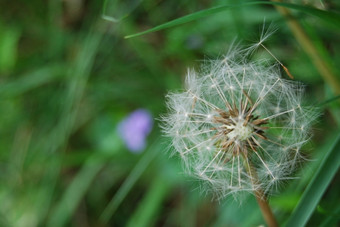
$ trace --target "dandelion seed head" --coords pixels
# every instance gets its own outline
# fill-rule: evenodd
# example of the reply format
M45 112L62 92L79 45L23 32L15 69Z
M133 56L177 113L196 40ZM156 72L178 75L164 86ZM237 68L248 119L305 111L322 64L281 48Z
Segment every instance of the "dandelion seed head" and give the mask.
M185 90L177 93L170 93L167 97L168 114L162 117L163 124L162 128L166 135L172 138L172 146L175 153L179 153L189 174L195 176L205 182L207 191L213 191L218 198L223 198L228 195L243 192L253 193L260 188L268 194L275 190L283 179L292 179L291 175L300 159L301 148L310 138L310 125L317 116L317 112L313 108L303 105L303 86L297 82L281 78L279 66L264 64L263 61L248 61L249 50L237 48L231 50L220 60L205 61L200 71L189 70L186 79ZM267 34L263 34L262 41L267 40Z
M244 127L244 122L246 122L242 119L241 119L237 121L235 125L230 126L230 130L231 129L233 130L229 133L227 135L229 139L229 140L236 139L243 141L244 141L250 138L254 130L250 125L245 125Z

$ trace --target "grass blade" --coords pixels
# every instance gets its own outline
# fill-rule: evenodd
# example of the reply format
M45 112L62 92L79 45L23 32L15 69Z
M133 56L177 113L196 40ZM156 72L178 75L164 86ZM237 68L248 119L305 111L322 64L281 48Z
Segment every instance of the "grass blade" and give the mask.
M45 199L41 200L39 207L42 207L39 215L42 223L44 221L52 204L52 199L56 189L58 179L62 166L61 162L62 160L58 151L62 151L65 149L65 145L76 127L77 119L79 112L80 101L84 94L88 79L90 75L102 36L101 34L97 34L91 31L83 41L81 50L79 52L75 60L72 64L72 68L66 73L66 79L65 84L67 87L67 91L65 92L63 109L59 116L58 122L54 128L46 135L39 142L36 149L44 151L44 153L49 153L49 160L50 165L45 169L45 176L41 184L46 185L45 194Z
M335 96L326 100L318 105L321 107L322 106L325 106L333 102L334 101L338 100L339 98L340 100L340 95L336 95L338 96Z
M165 23L157 26L151 29L138 33L126 36L124 38L131 38L143 35L149 33L165 29L193 21L218 13L234 8L242 7L246 6L266 4L272 5L276 5L285 7L297 10L317 17L321 19L330 25L334 27L334 26L339 27L340 21L340 14L335 13L314 8L310 7L303 6L295 4L275 2L259 1L249 2L240 4L230 5L232 4L218 6L204 10L199 11Z
M324 220L320 225L320 227L335 226L336 226L337 221L339 220L340 214L340 206L337 208L336 208L332 215L329 216L325 219Z
M128 222L127 227L132 227L137 226L142 227L153 226L156 224L154 223L156 215L161 211L162 203L165 199L172 186L170 181L164 180L164 176L158 176L152 183L148 192L138 206L138 207Z
M16 96L22 95L24 93L48 83L59 78L61 78L65 70L66 66L62 64L58 63L54 63L45 67L41 67L34 71L20 76L20 79L16 79L6 83L0 85L0 95L5 97Z
M338 135L334 144L325 156L323 160L314 177L309 184L303 194L300 201L287 223L286 226L294 227L305 226L322 196L338 169L340 164L340 135L338 131Z
M65 192L62 198L50 218L48 224L49 227L58 226L65 226L65 225L69 219L73 214L89 188L95 177L103 167L105 165L105 161L97 157L97 154L95 154L84 164L82 168L71 183Z
M113 197L102 213L100 217L100 219L104 224L108 223L108 222L117 209L129 192L133 186L145 170L156 155L158 150L157 148L159 147L159 143L155 142L150 148L147 152L139 161L117 192Z

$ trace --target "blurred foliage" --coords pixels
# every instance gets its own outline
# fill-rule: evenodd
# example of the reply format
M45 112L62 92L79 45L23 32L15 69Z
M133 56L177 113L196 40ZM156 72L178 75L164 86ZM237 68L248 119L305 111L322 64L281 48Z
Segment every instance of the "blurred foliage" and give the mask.
M124 39L125 36L146 30L171 20L202 10L234 1L194 1L110 0L106 1L105 15L116 18L116 23L101 18L104 2L79 0L19 1L2 0L0 4L0 126L0 226L236 226L256 226L264 223L254 198L250 196L245 198L241 205L231 198L218 202L212 200L211 196L200 193L200 184L183 173L178 157L169 158L168 143L161 135L157 122L148 140L149 147L141 154L135 154L128 151L118 136L116 130L117 123L135 109L142 108L150 110L155 118L166 111L163 98L169 90L180 90L188 67L199 68L200 60L217 58L225 53L235 40L246 44L258 38L263 22L272 23L278 30L265 44L290 71L297 80L306 83L306 98L316 105L334 96L307 55L296 41L282 16L270 5L255 5L227 10L193 22L130 39ZM337 136L340 121L339 102L335 101L322 107L323 113L315 127L312 145L306 149L306 156L313 160L302 167L298 174L301 178L283 185L280 194L272 196L270 202L280 223L284 223L289 217L324 156L331 148ZM326 27L319 19L305 14L300 11L294 11L294 15L300 21L325 61L337 69L340 62L340 29ZM338 172L331 182L309 221L309 226L336 226L340 216L339 203L340 180ZM293 3L339 13L340 5L338 1L302 1L294 0ZM259 50L253 57L271 59L264 50Z

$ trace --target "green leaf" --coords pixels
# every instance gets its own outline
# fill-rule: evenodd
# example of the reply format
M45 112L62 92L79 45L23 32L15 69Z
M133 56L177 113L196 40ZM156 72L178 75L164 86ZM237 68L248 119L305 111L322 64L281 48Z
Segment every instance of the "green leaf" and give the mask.
M151 29L138 33L126 36L124 38L130 38L140 36L149 33L161 30L183 24L193 21L218 13L234 8L255 5L259 5L263 4L268 5L275 5L293 9L315 16L321 19L325 22L334 27L334 26L339 27L340 21L340 14L335 13L305 6L295 4L274 2L260 1L250 2L239 4L232 5L228 4L229 5L223 5L199 11L165 23L157 26Z
M334 144L331 148L326 154L322 162L315 175L307 187L302 196L300 201L287 223L286 226L294 227L297 226L305 226L310 217L318 204L321 198L338 169L340 164L340 135L338 131L338 135Z

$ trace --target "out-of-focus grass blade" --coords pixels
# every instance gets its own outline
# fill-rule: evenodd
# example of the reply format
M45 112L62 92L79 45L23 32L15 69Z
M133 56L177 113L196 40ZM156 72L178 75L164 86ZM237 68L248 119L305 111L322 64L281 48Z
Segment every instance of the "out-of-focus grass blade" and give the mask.
M132 227L136 226L141 227L153 226L154 225L153 221L157 213L161 211L160 207L161 207L162 202L165 198L171 187L171 181L165 180L163 176L158 176L153 182L147 194L138 206L138 208L128 222L127 227Z
M5 72L10 72L13 68L16 62L17 56L18 43L21 33L19 30L13 27L1 27L1 24L0 26L0 71L1 73Z
M336 223L339 219L340 215L340 205L333 213L323 220L323 221L320 225L319 227L325 227L332 226L336 226Z
M0 95L5 96L14 96L21 95L26 92L36 88L45 84L59 77L61 77L62 74L65 70L66 66L62 64L54 64L43 67L42 67L30 73L28 73L22 76L18 79L6 83L2 85L0 85Z
M226 204L221 205L217 215L216 222L211 226L215 227L234 226L259 226L259 223L263 222L262 215L261 217L261 212L256 201L255 197L247 195L243 199L241 206L238 201L233 200L233 198L228 198L223 202ZM240 218L246 216L248 218Z
M115 212L118 207L127 195L135 183L137 181L149 164L153 159L159 150L160 145L159 140L156 140L146 153L137 164L131 172L130 174L114 196L104 210L100 217L100 219L103 223L107 223Z
M105 160L97 154L96 155L91 156L83 166L79 173L75 177L74 179L68 187L59 203L49 219L48 226L52 227L65 226L68 220L72 215L78 206L81 200L86 193L88 189L95 177L105 164Z
M168 28L186 23L214 14L219 13L232 8L264 4L275 5L293 9L318 17L323 20L330 25L334 27L339 27L340 21L340 14L335 13L305 6L295 4L287 3L274 2L260 1L256 1L254 2L250 2L239 4L232 5L228 4L229 5L223 5L196 12L157 26L151 29L138 33L126 36L124 38L130 38L140 36L152 32L162 30Z
M112 22L116 23L122 20L128 16L132 11L138 7L138 5L144 0L112 0L110 1L110 5L109 7L108 0L104 0L103 6L102 9L102 19ZM111 14L113 16L111 16L107 14Z
M301 5L297 4L286 3L276 2L263 2L259 4L270 4L274 5L281 6L292 9L297 10L304 13L317 17L321 19L329 25L333 27L339 28L340 18L340 14L335 12L322 10L315 8Z
M304 192L300 201L287 223L286 226L295 227L304 226L307 222L328 186L339 167L340 163L340 135L338 131L338 135L334 144L325 156L313 179L311 181Z
M83 41L81 50L79 52L75 60L72 64L72 68L66 74L67 81L65 83L67 90L64 97L65 102L58 122L51 132L42 138L41 141L37 147L37 149L42 150L49 153L49 165L45 170L45 176L41 183L46 186L45 193L45 199L40 201L39 207L43 208L39 212L40 214L41 222L43 222L52 204L52 199L56 188L57 182L61 169L61 155L56 151L65 149L65 146L75 127L77 122L77 116L79 113L79 107L87 82L88 78L90 75L102 36L103 35L95 33L92 30Z
M336 96L331 98L319 104L320 107L323 107L330 103L339 99L340 99L340 95L338 95Z

